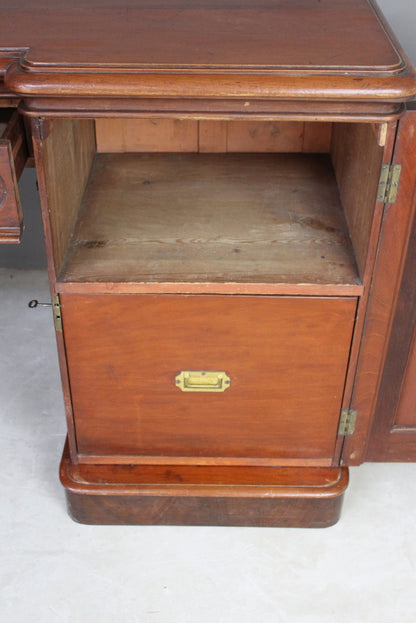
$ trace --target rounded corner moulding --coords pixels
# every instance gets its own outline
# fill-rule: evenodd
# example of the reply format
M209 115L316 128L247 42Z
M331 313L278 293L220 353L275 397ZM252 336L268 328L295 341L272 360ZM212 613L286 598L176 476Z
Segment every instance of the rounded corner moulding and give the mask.
M187 99L192 98L213 99L246 99L319 101L372 102L376 103L406 101L416 96L416 79L414 73L406 70L396 76L363 75L346 72L335 73L277 72L211 72L195 71L181 72L174 70L167 72L121 71L96 71L97 68L61 68L55 71L28 71L17 63L12 63L5 71L5 86L12 94L24 97L53 97L66 98L71 97L168 98Z

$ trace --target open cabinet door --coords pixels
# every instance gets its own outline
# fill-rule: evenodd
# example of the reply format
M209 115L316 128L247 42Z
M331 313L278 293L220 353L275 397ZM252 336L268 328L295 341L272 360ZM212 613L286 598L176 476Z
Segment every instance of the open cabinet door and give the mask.
M385 357L375 404L375 413L366 453L366 460L375 461L416 461L416 214L416 151L415 147L416 123L416 105L406 112L399 124L393 162L402 166L397 198L394 204L386 207L373 285L373 289L378 287L377 282L384 275L386 280L393 264L397 264L398 276L396 287L390 314L389 330L386 336ZM379 300L377 305L382 305L383 301Z

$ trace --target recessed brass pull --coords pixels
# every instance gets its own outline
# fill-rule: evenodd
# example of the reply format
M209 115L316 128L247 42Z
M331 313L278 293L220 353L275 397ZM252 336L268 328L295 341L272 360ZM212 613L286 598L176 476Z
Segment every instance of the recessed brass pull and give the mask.
M231 381L230 377L223 371L181 371L175 378L175 383L177 387L183 391L204 392L223 392L230 387Z

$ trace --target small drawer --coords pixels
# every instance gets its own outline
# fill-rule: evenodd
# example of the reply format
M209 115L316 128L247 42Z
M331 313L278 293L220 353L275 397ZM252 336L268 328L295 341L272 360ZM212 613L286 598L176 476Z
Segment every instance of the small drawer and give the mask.
M20 243L23 227L22 215L17 183L24 168L28 156L24 125L23 121L16 109L0 109L0 243Z

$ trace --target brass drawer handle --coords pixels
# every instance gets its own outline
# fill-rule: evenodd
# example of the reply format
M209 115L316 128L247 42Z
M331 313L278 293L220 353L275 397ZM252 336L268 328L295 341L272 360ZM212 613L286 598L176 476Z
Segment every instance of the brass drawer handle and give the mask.
M223 371L181 371L175 378L175 384L182 391L205 392L223 392L230 387L231 381L230 377Z

